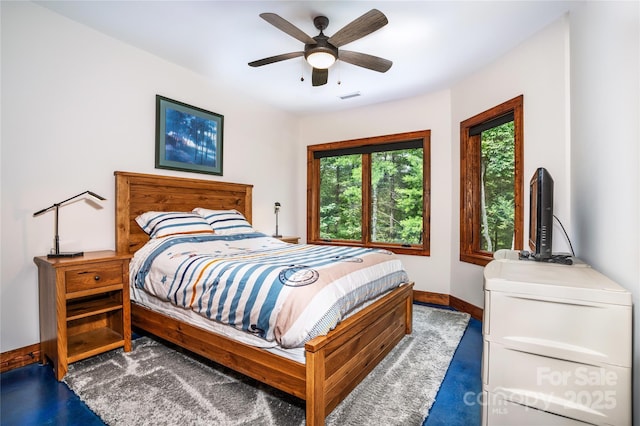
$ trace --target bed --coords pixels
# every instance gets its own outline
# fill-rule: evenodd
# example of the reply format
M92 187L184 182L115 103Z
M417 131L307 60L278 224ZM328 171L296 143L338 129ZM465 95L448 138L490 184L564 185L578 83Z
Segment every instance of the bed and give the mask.
M412 321L412 283L409 282L394 289L344 320L328 333L311 339L304 344L304 362L300 362L208 330L135 303L131 305L132 327L166 340L232 369L304 400L306 405L306 425L323 425L325 418L388 353L405 335L411 333ZM250 223L252 218L252 185L116 171L116 248L118 253L132 255L146 244L150 237L136 222L137 216L150 211L190 211L196 207L215 210L234 209L243 214Z

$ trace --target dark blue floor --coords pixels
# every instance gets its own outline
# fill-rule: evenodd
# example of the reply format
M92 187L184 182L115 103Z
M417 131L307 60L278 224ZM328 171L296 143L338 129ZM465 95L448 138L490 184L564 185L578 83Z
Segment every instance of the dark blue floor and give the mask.
M56 380L52 368L36 363L0 374L0 422L3 426L52 425L79 425L87 426L104 424L65 384Z
M56 381L51 366L42 366L36 363L0 374L0 422L3 426L54 425L73 425L84 426L103 425L102 421L88 409L64 383ZM480 321L472 319L457 349L433 406L423 426L449 425L472 426L481 424L481 409L478 396L481 390L482 327Z
M472 318L451 362L435 401L423 426L473 426L481 424L481 397L482 381L481 377L482 339L482 323Z

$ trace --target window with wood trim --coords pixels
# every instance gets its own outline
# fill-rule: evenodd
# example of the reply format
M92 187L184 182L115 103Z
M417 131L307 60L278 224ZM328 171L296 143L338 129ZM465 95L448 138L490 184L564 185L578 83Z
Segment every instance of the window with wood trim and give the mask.
M523 96L521 95L464 121L460 124L461 154L461 168L460 185L461 195L460 218L460 260L484 266L493 259L493 253L500 249L522 250L523 243Z
M307 204L308 210L307 239L308 243L384 248L400 254L429 255L430 193L430 130L397 134L307 146Z

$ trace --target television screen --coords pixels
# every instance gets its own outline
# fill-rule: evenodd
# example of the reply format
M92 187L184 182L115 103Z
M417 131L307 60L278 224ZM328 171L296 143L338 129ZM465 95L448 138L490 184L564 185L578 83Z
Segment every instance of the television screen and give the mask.
M538 168L530 180L530 215L529 238L529 245L532 252L532 257L536 260L546 260L552 258L552 239L553 217L553 191L554 183L552 177L545 168Z

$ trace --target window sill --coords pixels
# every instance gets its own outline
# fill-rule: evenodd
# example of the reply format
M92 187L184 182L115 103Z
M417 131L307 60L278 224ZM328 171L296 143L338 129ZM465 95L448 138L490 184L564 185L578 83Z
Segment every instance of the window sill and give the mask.
M486 266L490 262L493 260L493 253L460 253L460 261L474 264L482 266Z

